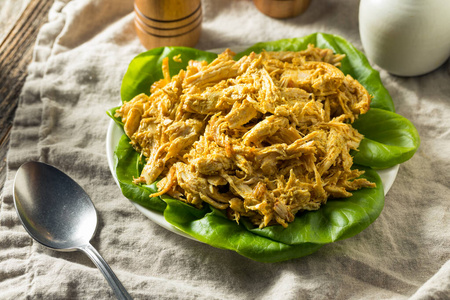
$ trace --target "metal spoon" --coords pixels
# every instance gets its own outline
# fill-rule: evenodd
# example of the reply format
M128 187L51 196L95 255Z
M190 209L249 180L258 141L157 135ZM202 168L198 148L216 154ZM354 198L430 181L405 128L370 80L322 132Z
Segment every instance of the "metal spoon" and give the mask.
M51 249L61 251L74 251L78 250L84 252L100 270L113 290L118 299L132 299L112 270L96 250L89 242L95 233L97 225L97 215L96 210L90 198L80 186L66 174L52 166L38 162L29 162L22 165L17 172L14 183L14 201L16 210L23 225L30 235L41 244Z

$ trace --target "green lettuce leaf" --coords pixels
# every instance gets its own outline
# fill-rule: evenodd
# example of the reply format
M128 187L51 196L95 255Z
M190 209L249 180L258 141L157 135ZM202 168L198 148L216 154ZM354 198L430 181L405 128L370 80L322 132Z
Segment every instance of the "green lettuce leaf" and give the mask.
M420 144L420 137L414 125L407 119L395 113L375 108L371 108L368 112L355 121L352 126L365 136L362 140L357 152L353 152L354 158L354 163L372 167L378 169L388 168L409 160L413 156Z
M116 110L120 108L120 106L109 109L109 110L106 111L107 115L120 127L123 128L124 124L121 119L121 118L116 117L115 114Z
M321 33L317 33L302 38L288 39L271 42L259 43L236 55L235 60L251 52L289 50L296 51L305 49L310 43L323 48L330 48L336 53L346 54L341 69L345 74L349 74L360 82L373 97L370 111L355 121L354 126L365 136L358 150L353 153L356 167L367 171L363 176L378 184L376 188L356 190L351 198L330 200L317 211L299 213L287 229L280 226L270 226L263 229L256 228L247 220L241 219L240 225L227 219L222 211L206 206L201 210L165 195L151 198L148 196L156 191L156 185L137 185L132 183L133 177L139 176L143 166L142 158L130 145L128 137L123 136L115 151L117 177L125 197L149 209L162 212L166 220L177 228L199 240L215 247L232 250L257 261L274 262L300 257L313 253L326 244L353 236L368 227L381 213L384 203L383 189L381 181L374 169L390 167L410 159L419 146L420 140L416 129L407 119L395 113L391 97L382 84L378 72L372 69L364 55L348 42L338 36ZM169 61L170 73L173 76L186 67L190 59L210 62L216 58L217 54L184 47L166 47L151 50L138 55L130 64L122 82L121 95L122 101L128 101L140 93L149 94L151 84L163 77L161 70L163 58L180 55L181 62ZM118 125L123 127L121 121L114 117L115 107L108 112Z
M228 220L221 211L213 208L209 208L208 212L202 215L198 214L198 210L178 200L172 199L164 199L167 203L167 208L164 212L164 216L167 221L186 233L201 241L218 248L232 250L246 257L262 262L276 262L300 257L308 255L318 250L324 244L304 243L295 245L291 245L276 241L254 233L248 230L242 225L238 225L236 222Z

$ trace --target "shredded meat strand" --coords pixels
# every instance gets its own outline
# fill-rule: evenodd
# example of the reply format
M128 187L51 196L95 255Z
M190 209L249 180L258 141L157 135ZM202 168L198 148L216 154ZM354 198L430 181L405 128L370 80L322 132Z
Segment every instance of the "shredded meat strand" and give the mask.
M319 209L330 198L350 197L353 190L376 185L359 177L364 171L352 170L353 160L349 152L357 149L363 136L350 125L358 116L368 111L371 97L364 87L349 75L344 75L338 68L344 56L309 45L306 50L298 52L263 52L259 54L252 53L237 60L233 60L234 53L227 49L208 65L204 62L190 61L187 68L171 78L169 74L169 59L163 59L163 79L152 84L150 96L142 94L123 104L116 114L124 123L125 132L131 140L132 146L145 157L146 163L141 175L133 181L137 184L150 184L158 179L159 192L151 196L156 196L166 193L180 200L199 207L205 202L217 208L227 210L227 215L238 222L243 217L247 217L260 228L278 223L285 227L294 220L297 212Z

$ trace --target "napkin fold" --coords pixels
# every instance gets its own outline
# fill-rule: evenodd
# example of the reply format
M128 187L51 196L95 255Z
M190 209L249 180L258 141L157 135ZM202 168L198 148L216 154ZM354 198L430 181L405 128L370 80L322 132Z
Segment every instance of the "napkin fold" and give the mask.
M56 0L51 9L48 22L40 30L28 76L21 95L11 135L7 176L0 208L0 299L107 299L115 297L101 274L83 253L62 253L46 249L30 238L18 220L13 204L12 187L15 173L22 162L39 160L53 165L66 172L83 187L92 199L98 211L99 220L98 229L92 243L107 261L133 297L137 299L436 299L450 299L450 225L449 220L450 170L450 66L448 62L432 73L414 78L395 77L381 70L381 77L394 100L398 113L410 119L418 129L422 140L421 147L412 159L401 165L397 178L386 198L386 205L381 215L369 228L352 238L325 246L310 256L280 263L266 264L252 261L233 252L219 249L182 237L163 228L143 216L121 193L110 173L106 159L105 141L109 120L105 111L119 103L121 80L129 63L134 56L145 50L136 37L133 26L133 1L105 0ZM220 1L203 0L203 20L202 35L197 47L203 50L252 44L256 42L303 36L317 31L339 34L362 50L358 32L358 1L313 1L304 15L288 20L271 19L260 13L249 0Z

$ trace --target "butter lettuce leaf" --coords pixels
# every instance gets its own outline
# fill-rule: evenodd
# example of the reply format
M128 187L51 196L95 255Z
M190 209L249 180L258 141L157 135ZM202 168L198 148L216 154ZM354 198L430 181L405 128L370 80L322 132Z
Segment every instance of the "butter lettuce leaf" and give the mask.
M404 162L408 160L414 155L420 144L420 137L414 125L407 119L393 112L375 108L371 108L367 113L363 115L351 125L365 136L356 152L354 152L354 163L372 167L378 169L388 168Z
M184 232L205 243L218 248L232 250L244 256L260 262L277 262L308 255L316 251L325 244L304 243L291 245L268 238L261 235L255 234L247 229L244 225L231 221L220 211L214 208L209 208L208 212L203 215L198 215L198 210L185 203L175 199L165 198L167 204L167 208L164 212L164 216L167 221Z

